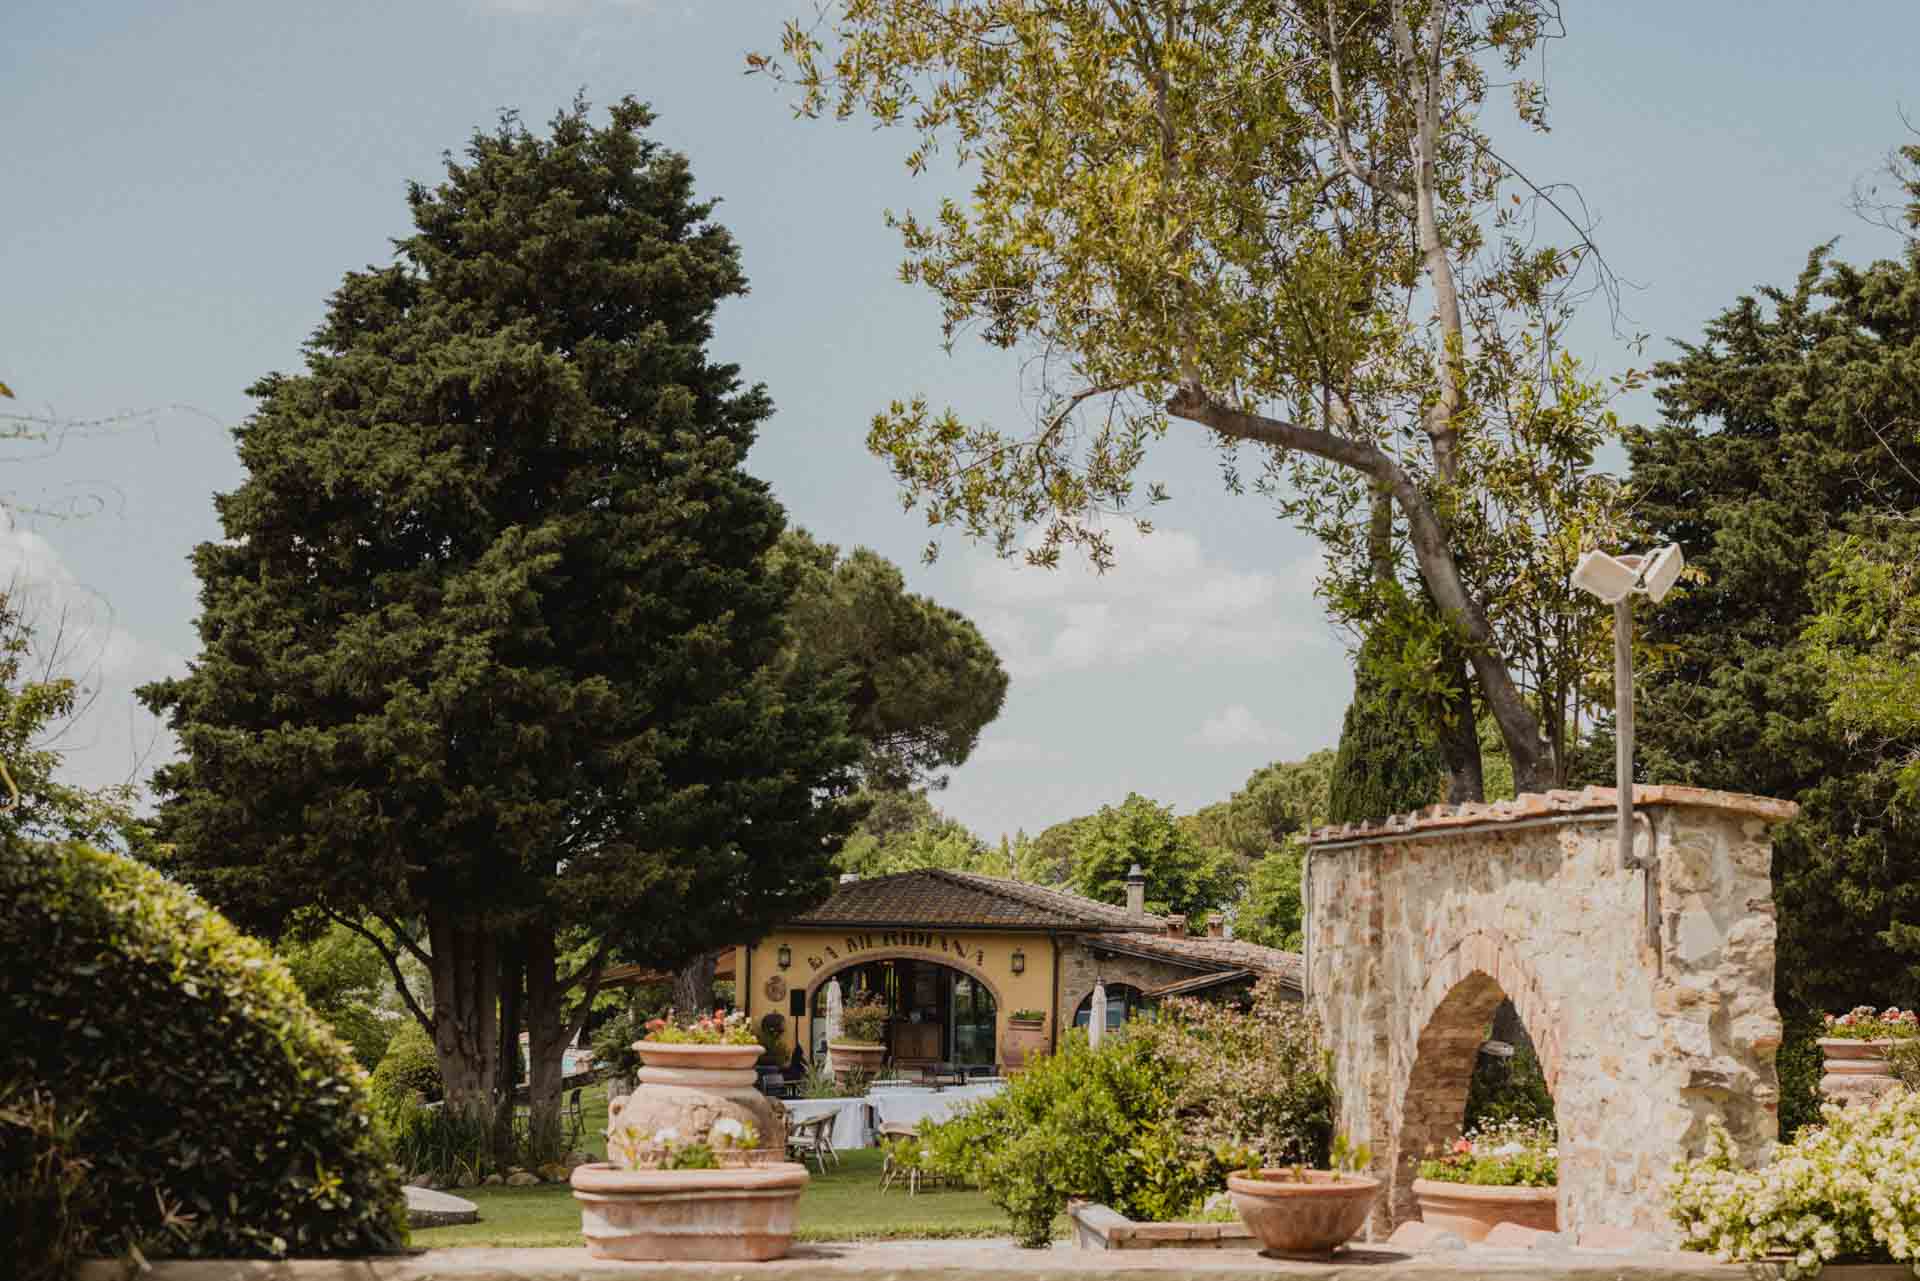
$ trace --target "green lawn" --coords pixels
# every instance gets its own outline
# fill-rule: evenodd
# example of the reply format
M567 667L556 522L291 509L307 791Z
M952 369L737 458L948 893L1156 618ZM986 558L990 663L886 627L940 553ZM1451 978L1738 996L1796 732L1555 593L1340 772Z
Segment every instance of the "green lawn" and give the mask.
M1004 1236L1010 1232L1006 1216L976 1190L925 1188L912 1197L902 1188L878 1191L882 1155L877 1149L843 1151L839 1167L814 1176L799 1203L796 1239L808 1241ZM543 1185L526 1188L490 1187L466 1189L455 1193L479 1205L482 1220L476 1224L414 1232L413 1244L424 1247L467 1246L557 1247L581 1245L579 1211L566 1185Z

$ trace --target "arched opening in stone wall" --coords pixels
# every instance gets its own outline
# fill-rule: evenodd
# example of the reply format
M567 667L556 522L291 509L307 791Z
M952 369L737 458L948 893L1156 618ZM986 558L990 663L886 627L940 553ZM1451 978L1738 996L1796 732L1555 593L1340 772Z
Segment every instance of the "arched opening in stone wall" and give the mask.
M1476 968L1440 998L1420 1030L1400 1106L1393 1147L1392 1220L1397 1223L1417 1217L1413 1187L1421 1160L1446 1153L1461 1137L1510 1124L1542 1126L1552 1135L1557 1125L1549 1071L1519 1010L1496 978Z

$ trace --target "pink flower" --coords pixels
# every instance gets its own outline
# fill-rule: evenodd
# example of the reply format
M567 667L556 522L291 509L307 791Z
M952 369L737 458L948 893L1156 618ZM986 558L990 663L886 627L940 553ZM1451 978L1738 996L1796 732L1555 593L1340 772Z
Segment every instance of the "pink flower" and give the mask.
M1457 1155L1468 1155L1472 1153L1473 1149L1470 1141L1463 1137L1456 1140L1453 1146L1453 1152Z

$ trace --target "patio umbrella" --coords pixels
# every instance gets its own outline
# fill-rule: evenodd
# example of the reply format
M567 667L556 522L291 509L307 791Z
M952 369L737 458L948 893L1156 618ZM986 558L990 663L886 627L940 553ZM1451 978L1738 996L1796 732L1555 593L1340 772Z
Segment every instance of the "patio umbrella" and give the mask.
M829 1044L842 1036L843 995L840 984L837 978L830 981L826 997L826 1038ZM830 1049L825 1054L827 1071L832 1071L832 1058Z
M1099 1047L1105 1031L1107 1019L1107 997L1103 981L1097 980L1092 996L1088 1031L1090 1046L1095 1049Z

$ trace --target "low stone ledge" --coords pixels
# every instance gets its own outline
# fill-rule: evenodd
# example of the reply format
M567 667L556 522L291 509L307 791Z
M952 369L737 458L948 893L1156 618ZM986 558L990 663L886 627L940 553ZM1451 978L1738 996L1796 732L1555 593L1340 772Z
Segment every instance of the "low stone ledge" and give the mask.
M1467 802L1456 806L1439 804L1420 810L1374 820L1315 829L1308 834L1307 844L1319 852L1416 835L1451 835L1510 825L1556 820L1567 821L1597 820L1616 811L1618 792L1613 787L1589 786L1579 790L1558 789L1543 793L1524 793L1510 800L1489 803ZM1635 784L1632 791L1635 809L1686 806L1721 810L1756 817L1771 825L1792 820L1800 811L1797 802L1777 798L1686 786Z
M287 1261L183 1260L155 1262L141 1281L598 1281L679 1281L683 1278L740 1281L1081 1281L1119 1275L1153 1274L1190 1281L1460 1281L1482 1277L1556 1281L1776 1281L1784 1274L1778 1265L1722 1264L1700 1254L1459 1250L1422 1256L1361 1245L1328 1263L1271 1259L1251 1251L1017 1249L1011 1246L963 1242L798 1246L788 1258L766 1263L641 1263L594 1260L582 1249L440 1249L371 1259ZM1849 1265L1826 1267L1819 1281L1907 1281L1913 1274L1901 1265ZM77 1281L123 1281L128 1271L117 1262L95 1260L81 1265Z
M1075 1201L1068 1206L1075 1245L1081 1249L1102 1250L1183 1249L1258 1249L1258 1242L1243 1222L1146 1222L1134 1221L1103 1205Z

